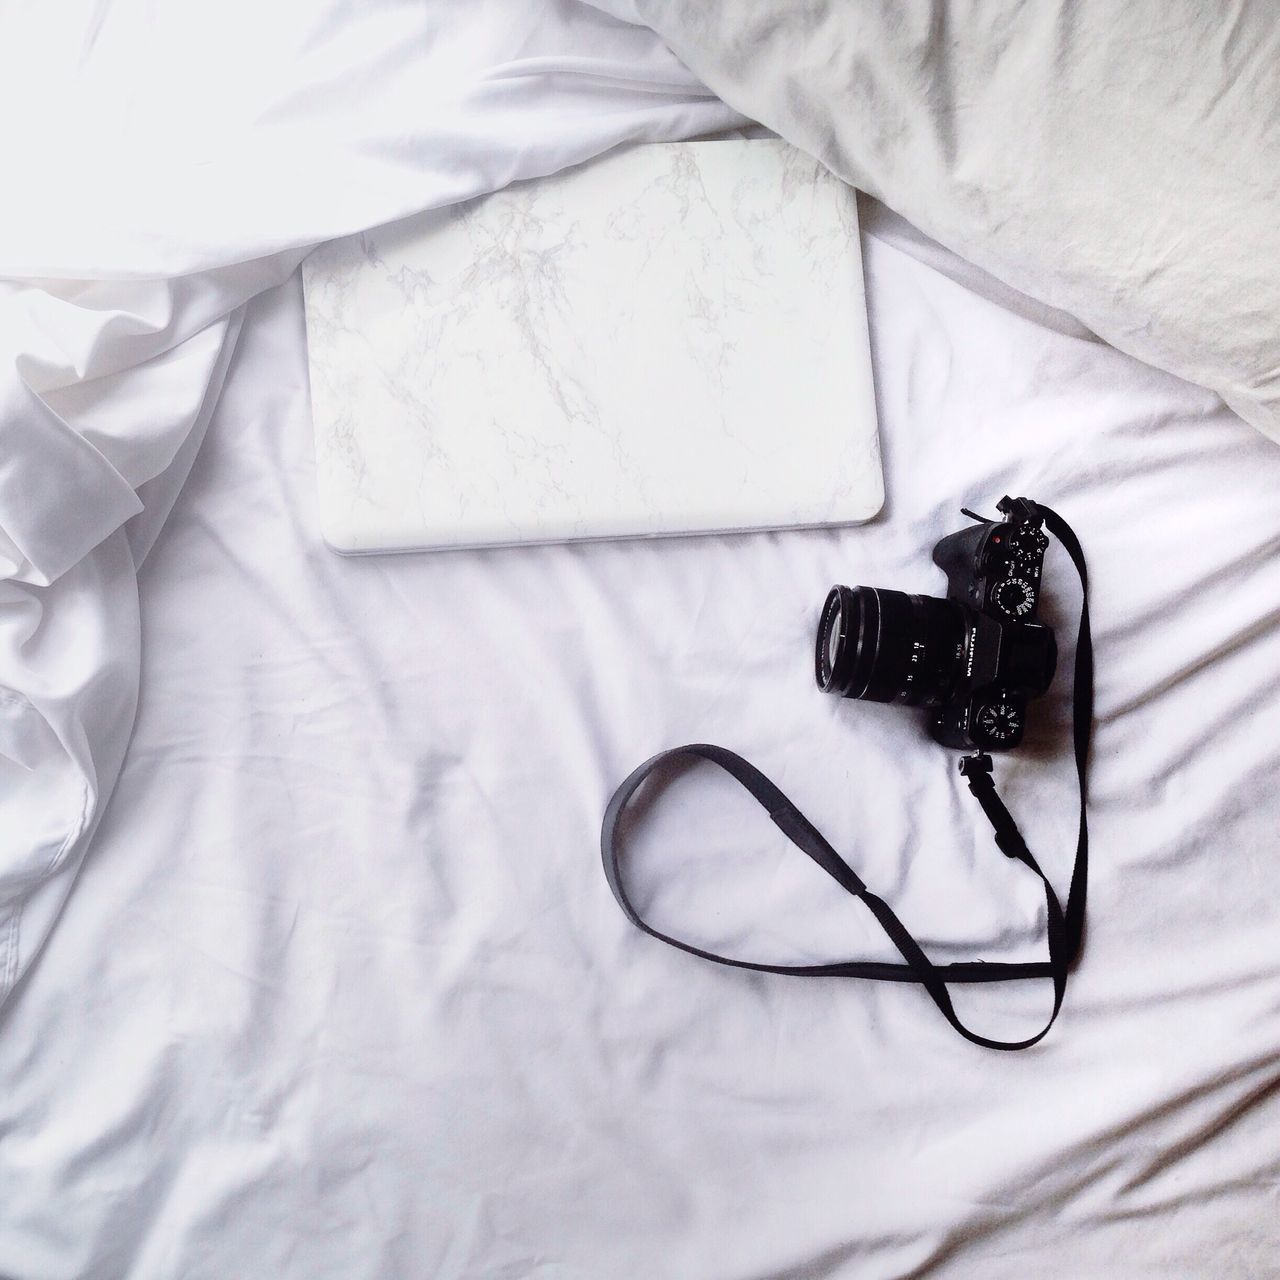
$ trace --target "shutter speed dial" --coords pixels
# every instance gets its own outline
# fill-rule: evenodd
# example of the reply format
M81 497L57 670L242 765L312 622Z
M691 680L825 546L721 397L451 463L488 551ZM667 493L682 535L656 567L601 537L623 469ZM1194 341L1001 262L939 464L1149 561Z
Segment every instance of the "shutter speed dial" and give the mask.
M1027 580L1017 577L1010 577L997 582L991 589L990 602L1009 617L1014 618L1022 617L1030 611L1035 602L1035 591Z
M1023 722L1021 710L1012 702L1005 698L982 706L975 717L976 727L989 742L997 744L1007 744L1016 740L1022 732Z

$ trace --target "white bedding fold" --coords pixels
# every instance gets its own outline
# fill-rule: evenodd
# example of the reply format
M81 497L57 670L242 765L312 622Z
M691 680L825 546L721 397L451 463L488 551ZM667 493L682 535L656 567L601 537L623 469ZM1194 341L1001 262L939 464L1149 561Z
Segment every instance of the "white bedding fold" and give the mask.
M286 278L313 243L570 165L627 140L681 137L736 126L741 118L706 93L652 35L569 0L536 11L509 0L487 0L461 13L449 9L223 6L213 15L159 13L143 2L51 10L33 3L7 9L0 31L0 111L33 127L7 131L0 158L7 171L40 174L0 207L0 271L12 277L0 297L0 571L0 889L9 949L0 969L0 1002L38 948L114 781L132 725L138 661L135 575L193 463L229 361L245 301ZM55 60L75 48L82 41L76 73Z

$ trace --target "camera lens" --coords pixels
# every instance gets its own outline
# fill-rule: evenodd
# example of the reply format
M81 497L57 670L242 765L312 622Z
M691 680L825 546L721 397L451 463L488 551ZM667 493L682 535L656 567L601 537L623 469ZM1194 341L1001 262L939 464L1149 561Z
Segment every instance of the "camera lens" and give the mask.
M968 629L966 608L953 601L866 587L835 586L828 595L817 632L815 676L821 689L841 696L881 702L897 701L914 706L932 706L944 701L960 674Z

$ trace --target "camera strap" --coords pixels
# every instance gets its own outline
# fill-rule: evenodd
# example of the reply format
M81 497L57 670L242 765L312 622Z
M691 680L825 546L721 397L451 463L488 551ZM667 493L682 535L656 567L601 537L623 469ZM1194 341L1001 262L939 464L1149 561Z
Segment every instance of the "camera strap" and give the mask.
M1073 745L1079 793L1078 841L1065 910L1049 880L1026 845L1011 815L994 789L991 758L982 752L960 760L960 771L993 827L997 848L1029 868L1043 883L1047 914L1047 962L964 962L935 965L886 902L872 893L844 859L778 787L744 758L720 746L693 743L658 753L637 768L619 786L607 807L600 836L605 876L623 912L638 929L671 946L722 965L784 975L846 977L921 984L950 1025L967 1040L985 1048L1016 1051L1036 1044L1047 1034L1061 1008L1070 969L1078 955L1083 939L1088 867L1087 770L1093 715L1093 658L1089 620L1087 571L1081 545L1068 524L1050 508L1036 504L1038 513L1069 554L1081 581L1082 601L1073 677ZM636 792L654 772L675 761L701 759L718 765L750 793L789 840L871 911L902 957L902 962L851 961L809 965L773 965L725 957L658 931L642 918L627 893L619 862L619 821ZM994 1040L968 1029L956 1014L948 988L951 983L987 983L1048 978L1053 984L1053 1005L1048 1021L1038 1033L1020 1041Z

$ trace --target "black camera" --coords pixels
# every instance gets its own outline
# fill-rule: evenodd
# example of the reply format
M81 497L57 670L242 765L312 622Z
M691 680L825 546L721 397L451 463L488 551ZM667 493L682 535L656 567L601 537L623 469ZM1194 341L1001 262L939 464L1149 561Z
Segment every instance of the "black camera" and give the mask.
M1041 515L1033 501L1004 497L997 506L1005 519L991 522L965 511L976 524L941 539L933 549L933 561L948 577L946 599L868 587L834 586L823 607L816 643L816 679L820 689L846 697L928 708L930 734L945 746L989 751L1015 748L1023 738L1028 702L1048 690L1057 664L1053 630L1036 620L1044 554L1048 544Z

